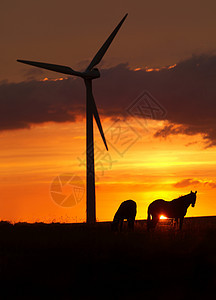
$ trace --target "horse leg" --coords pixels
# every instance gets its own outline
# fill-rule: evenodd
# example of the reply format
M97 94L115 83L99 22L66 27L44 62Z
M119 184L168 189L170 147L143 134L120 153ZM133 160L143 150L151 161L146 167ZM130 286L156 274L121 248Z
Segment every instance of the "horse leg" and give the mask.
M121 218L119 226L120 232L122 231L123 223L124 220L122 219Z
M153 214L152 219L152 227L154 230L159 220L159 217L158 216L154 216Z
M175 220L175 228L178 229L178 217L176 217Z
M148 211L147 225L147 229L149 232L152 227L152 221L150 212Z
M127 220L128 226L128 230L131 230L131 219L129 217Z
M184 217L181 217L180 220L180 224L179 228L181 231L182 228Z
M132 219L131 228L133 232L134 230L134 225L135 219Z
M128 230L129 230L133 231L134 229L134 223L135 219L133 218L128 218Z

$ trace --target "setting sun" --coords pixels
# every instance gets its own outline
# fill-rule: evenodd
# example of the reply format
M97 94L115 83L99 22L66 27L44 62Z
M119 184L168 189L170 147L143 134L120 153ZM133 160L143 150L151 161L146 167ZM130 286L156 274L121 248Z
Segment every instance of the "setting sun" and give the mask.
M168 218L167 217L163 215L161 215L160 218L160 220L164 220Z

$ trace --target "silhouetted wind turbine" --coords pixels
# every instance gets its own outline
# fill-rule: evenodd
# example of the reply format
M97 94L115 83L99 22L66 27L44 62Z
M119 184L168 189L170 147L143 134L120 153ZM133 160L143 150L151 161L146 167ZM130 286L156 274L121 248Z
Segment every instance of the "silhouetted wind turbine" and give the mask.
M103 57L113 40L126 18L128 14L126 14L96 54L87 68L84 72L79 72L72 69L70 67L52 64L46 63L23 60L16 60L19 62L57 72L65 74L77 76L83 78L85 83L86 91L86 136L87 134L86 143L86 162L87 192L86 196L87 198L87 223L96 223L95 194L95 177L94 154L93 131L93 114L107 151L108 149L106 141L104 134L99 116L92 92L92 80L101 77L98 69L93 67L99 64Z

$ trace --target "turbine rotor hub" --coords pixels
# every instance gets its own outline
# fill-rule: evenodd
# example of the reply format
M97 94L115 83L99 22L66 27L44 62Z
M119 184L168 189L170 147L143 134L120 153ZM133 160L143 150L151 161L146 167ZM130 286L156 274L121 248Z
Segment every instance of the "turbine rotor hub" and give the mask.
M86 71L82 73L84 79L95 79L100 77L100 73L98 69L96 68L91 69L93 70L86 70Z

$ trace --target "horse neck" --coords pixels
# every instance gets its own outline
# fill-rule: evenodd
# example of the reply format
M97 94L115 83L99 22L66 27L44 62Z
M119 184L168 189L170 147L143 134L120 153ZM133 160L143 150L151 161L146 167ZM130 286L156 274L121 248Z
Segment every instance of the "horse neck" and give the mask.
M184 195L186 196L183 196L175 200L180 200L183 204L184 202L184 206L187 208L190 206L191 202L189 195Z
M172 203L178 203L186 208L188 208L190 206L191 202L188 196L190 195L186 195L184 196L183 196L173 200L174 202Z

